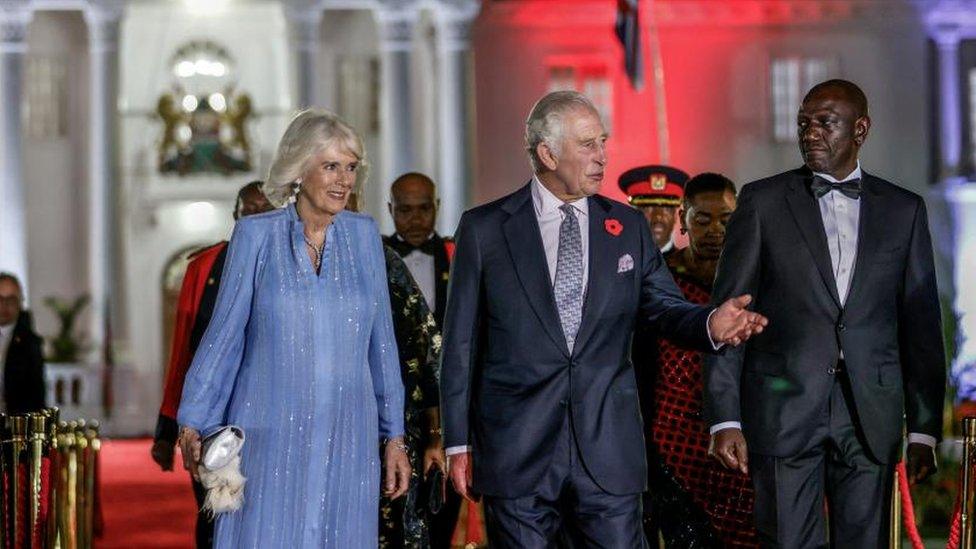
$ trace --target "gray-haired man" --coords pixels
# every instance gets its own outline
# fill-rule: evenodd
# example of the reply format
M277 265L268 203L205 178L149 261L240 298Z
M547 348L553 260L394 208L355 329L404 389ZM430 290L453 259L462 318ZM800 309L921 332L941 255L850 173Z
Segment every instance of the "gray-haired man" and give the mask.
M526 142L535 177L515 193L465 213L459 225L446 314L441 374L442 416L451 480L462 496L484 495L489 541L492 547L549 547L565 524L579 546L642 547L640 495L647 483L643 438L633 369L628 356L635 322L649 322L665 335L703 349L715 349L715 342L737 344L762 329L765 319L744 309L749 297L733 298L715 310L690 304L683 299L658 251L641 212L598 195L607 162L606 131L592 102L576 92L554 92L540 99L527 120Z

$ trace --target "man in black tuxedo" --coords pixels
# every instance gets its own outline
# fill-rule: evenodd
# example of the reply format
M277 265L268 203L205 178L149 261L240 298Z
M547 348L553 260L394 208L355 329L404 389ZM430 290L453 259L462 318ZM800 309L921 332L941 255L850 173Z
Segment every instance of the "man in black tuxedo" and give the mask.
M762 329L766 319L745 310L749 296L731 299L717 309L687 304L671 277L641 212L596 194L600 188L606 164L606 133L593 103L577 92L561 91L546 95L535 105L527 121L526 142L535 177L515 193L466 212L460 222L446 314L441 373L441 407L451 480L459 493L468 498L484 495L489 544L493 547L543 548L556 542L564 525L571 531L573 545L584 547L643 547L640 494L647 488L643 432L629 350L635 324L640 318L656 326L661 334L710 351L722 343L736 344Z
M23 309L23 297L19 280L13 274L0 272L0 365L2 369L0 383L0 412L17 414L40 410L45 407L45 392L44 363L42 355L42 340L33 330L30 313Z
M454 251L454 241L449 237L442 237L435 230L439 201L436 196L436 186L432 179L422 173L410 172L400 176L392 183L388 208L394 221L395 234L384 237L384 243L394 249L403 259L434 315L438 328L442 330L447 298L447 288L451 261Z
M798 114L799 144L806 166L746 185L728 227L713 294L715 300L745 292L754 296L754 309L770 319L769 329L744 346L705 360L705 416L712 433L712 454L728 467L751 472L756 492L755 515L763 545L789 548L826 546L826 522L830 525L829 544L834 547L886 547L893 469L901 454L905 420L908 433L908 475L916 483L935 472L934 447L940 436L946 375L934 265L925 205L921 197L861 170L857 155L870 130L866 96L854 83L834 79L813 87L806 96ZM830 515L825 519L825 496Z

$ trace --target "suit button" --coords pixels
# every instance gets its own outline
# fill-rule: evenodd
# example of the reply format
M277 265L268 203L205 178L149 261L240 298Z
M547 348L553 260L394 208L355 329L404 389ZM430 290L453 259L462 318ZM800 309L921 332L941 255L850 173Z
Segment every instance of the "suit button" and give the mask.
M559 404L564 407L565 407L568 405L568 401L565 399L563 399L559 401Z
M837 328L840 332L844 332L846 329L846 325L843 323L839 323L841 324L838 324Z

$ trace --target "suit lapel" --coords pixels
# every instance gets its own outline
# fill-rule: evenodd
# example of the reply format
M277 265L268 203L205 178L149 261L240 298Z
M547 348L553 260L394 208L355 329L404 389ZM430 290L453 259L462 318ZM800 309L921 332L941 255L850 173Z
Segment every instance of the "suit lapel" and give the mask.
M618 248L614 246L613 237L604 228L611 204L600 195L588 198L588 229L589 233L588 270L588 277L580 327L573 349L581 349L587 338L593 333L607 300L606 295L611 272L609 267L616 264L613 260L614 251Z
M504 208L512 214L503 224L503 230L517 276L528 300L548 335L568 358L569 353L556 306L540 229L534 210L529 184L511 197Z
M879 204L882 198L873 176L862 172L862 190L859 202L858 238L854 269L852 275L850 290L844 305L850 305L864 282L873 252L877 250L879 245L884 239L883 230L884 226L883 211Z
M809 171L800 171L793 176L789 183L786 196L790 211L813 258L825 286L836 305L840 308L840 300L838 295L822 217L817 201L809 191L805 179L810 176Z

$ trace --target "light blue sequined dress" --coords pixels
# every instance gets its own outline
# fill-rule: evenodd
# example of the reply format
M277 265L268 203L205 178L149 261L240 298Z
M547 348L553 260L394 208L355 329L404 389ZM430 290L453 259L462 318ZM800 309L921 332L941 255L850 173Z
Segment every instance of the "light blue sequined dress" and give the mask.
M293 205L279 210L239 219L230 243L214 314L188 372L178 415L179 423L207 433L227 423L242 426L246 433L241 466L247 480L242 510L218 516L215 534L216 548L376 548L380 472L379 437L403 435L404 398L390 308L383 251L378 231L372 218L349 212L339 213L327 230L325 250L319 275L313 269L304 245L302 224Z

